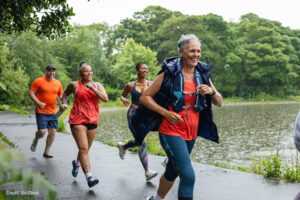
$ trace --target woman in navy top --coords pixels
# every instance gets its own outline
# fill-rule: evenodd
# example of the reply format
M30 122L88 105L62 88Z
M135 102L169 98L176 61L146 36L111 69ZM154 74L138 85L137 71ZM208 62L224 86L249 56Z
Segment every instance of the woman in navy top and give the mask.
M131 82L126 85L120 98L122 102L125 106L129 106L130 105L129 109L127 113L127 119L129 119L132 113L138 106L140 97L145 90L152 82L153 81L146 80L146 78L148 74L148 68L146 64L144 63L138 63L136 66L137 77L137 81ZM157 172L149 169L148 164L148 158L146 148L146 143L145 139L141 145L139 145L135 140L131 140L125 144L122 142L118 142L119 155L121 159L125 159L124 158L126 152L126 149L134 147L139 146L139 157L145 171L146 182L157 176ZM130 100L126 98L129 93L131 94L131 102L130 104Z

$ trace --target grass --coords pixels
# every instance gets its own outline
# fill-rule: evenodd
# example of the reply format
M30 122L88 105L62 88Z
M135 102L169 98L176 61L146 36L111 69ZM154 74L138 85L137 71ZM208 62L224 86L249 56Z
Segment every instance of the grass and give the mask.
M251 166L250 170L255 173L260 174L266 177L267 178L276 178L285 180L289 182L300 182L300 163L297 156L292 162L291 165L289 165L283 162L283 159L281 155L277 152L276 154L272 154L268 156L254 160Z
M7 138L4 134L0 132L0 142L3 142L12 148L15 148L17 146L15 144L8 139Z
M234 103L249 102L247 103L256 102L285 102L287 101L300 102L300 96L292 96L278 97L270 95L264 94L260 94L262 95L253 96L255 97L245 99L245 98L235 96L229 97L223 99L224 103Z

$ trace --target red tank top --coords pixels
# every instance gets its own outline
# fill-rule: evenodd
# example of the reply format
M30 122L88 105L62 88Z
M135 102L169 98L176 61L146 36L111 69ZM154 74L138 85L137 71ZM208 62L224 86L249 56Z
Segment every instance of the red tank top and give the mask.
M199 120L200 116L198 111L197 113L194 108L187 108L189 109L184 109L180 112L178 114L182 116L183 121L176 124L173 124L170 122L165 118L163 118L163 120L159 127L159 132L162 134L174 136L179 136L183 138L185 140L192 140L196 138L198 129ZM184 91L192 93L196 93L196 83L194 82L190 82L184 81ZM194 106L196 100L196 96L194 95L188 94L184 94L185 102L185 106ZM170 111L174 111L171 105L169 108Z
M84 87L82 83L79 80L77 86L77 91L75 96L75 100L69 117L69 123L72 124L98 124L99 122L99 97L91 90Z

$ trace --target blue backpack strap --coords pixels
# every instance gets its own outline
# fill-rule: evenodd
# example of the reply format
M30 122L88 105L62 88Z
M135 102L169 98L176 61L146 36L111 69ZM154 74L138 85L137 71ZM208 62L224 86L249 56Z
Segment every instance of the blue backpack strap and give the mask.
M175 112L179 112L182 111L185 102L184 99L183 91L184 87L184 82L183 77L181 72L175 76L175 78L173 84L173 98L172 102L173 108Z
M198 112L199 112L205 108L206 107L206 103L205 96L204 94L199 94L196 90L196 101L194 107L194 109ZM197 89L199 85L203 84L203 81L200 73L197 69L196 67L194 71L194 76L196 83L196 87Z

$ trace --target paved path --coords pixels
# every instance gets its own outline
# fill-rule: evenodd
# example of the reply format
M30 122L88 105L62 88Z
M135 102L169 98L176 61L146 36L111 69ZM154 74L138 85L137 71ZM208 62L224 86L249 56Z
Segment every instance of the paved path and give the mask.
M77 148L73 138L70 135L58 133L52 148L54 159L43 159L42 154L45 143L45 137L39 142L36 153L33 153L29 150L33 137L36 128L35 123L35 118L30 118L12 113L8 112L0 112L0 131L6 134L9 139L19 146L21 150L25 153L27 161L27 167L31 167L36 171L42 172L56 187L58 194L58 199L83 200L83 199L116 200L142 200L149 195L155 193L158 185L159 178L155 178L152 182L146 183L143 171L137 155L133 153L126 154L125 160L120 160L117 149L113 147L107 146L99 142L94 142L90 154L93 174L100 179L100 183L90 190L87 185L81 170L77 178L73 178L71 174L71 162L77 154ZM282 182L267 180L258 175L240 172L197 163L194 163L196 177L196 181L194 193L194 200L292 200L300 191L300 184L289 184ZM158 170L161 175L164 169L160 163L163 159L162 157L150 155L149 160L151 168ZM167 200L176 200L177 195L178 181L168 195ZM36 197L38 199L44 199L41 195Z

